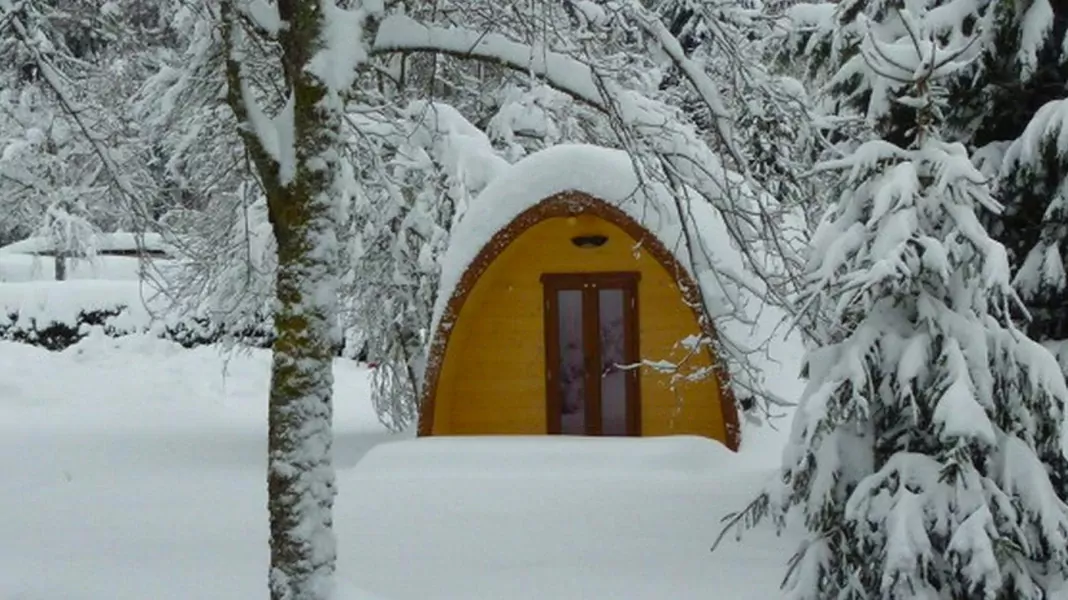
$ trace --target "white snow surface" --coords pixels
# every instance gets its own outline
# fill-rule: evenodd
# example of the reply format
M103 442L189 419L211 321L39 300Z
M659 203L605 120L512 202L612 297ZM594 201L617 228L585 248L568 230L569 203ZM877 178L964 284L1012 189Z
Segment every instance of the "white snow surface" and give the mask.
M351 87L357 75L357 67L368 59L367 49L363 35L364 23L370 17L378 17L384 10L383 0L359 0L353 10L342 8L333 0L323 0L320 7L324 11L321 49L314 55L306 68L323 82L331 93L339 94Z
M533 153L499 172L490 184L472 201L468 210L454 226L449 247L442 260L442 268L436 305L433 314L431 331L436 332L448 302L456 292L463 274L492 237L523 212L555 194L572 191L583 192L619 209L639 223L666 246L702 287L702 291L714 302L724 295L716 279L694 269L683 234L683 223L668 191L653 181L641 188L630 156L624 151L583 144L562 144ZM700 235L719 268L741 272L743 263L737 250L732 247L722 222L709 204L694 201L689 206L692 218L687 228Z
M10 314L18 314L21 319L32 319L40 323L74 323L81 311L105 310L126 307L123 318L131 326L137 328L147 327L152 319L150 308L154 292L133 281L91 280L76 280L72 281L36 281L0 284L0 324Z
M267 0L251 0L248 4L243 7L245 12L253 21L257 25L272 35L277 35L283 25L276 5L268 2Z
M354 362L338 359L335 363L335 455L339 487L335 515L339 551L336 600L435 600L705 599L711 595L742 600L772 598L798 539L794 531L780 538L765 526L709 552L723 515L744 505L774 473L783 436L768 428L747 430L742 451L734 455L714 441L692 438L602 440L554 438L411 439L383 431L369 401L368 370ZM17 600L204 600L264 597L268 562L266 495L266 406L270 353L257 350L225 358L212 348L188 350L144 335L113 339L93 337L59 353L0 341L0 466L6 491L0 497L0 598ZM781 388L797 387L788 367L777 374Z

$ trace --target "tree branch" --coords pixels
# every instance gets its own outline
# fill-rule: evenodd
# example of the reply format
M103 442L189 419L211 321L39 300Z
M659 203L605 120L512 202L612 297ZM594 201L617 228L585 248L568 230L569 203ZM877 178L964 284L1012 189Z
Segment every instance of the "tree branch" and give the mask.
M225 74L227 85L226 99L238 122L238 131L251 160L259 174L263 188L276 188L280 186L279 165L272 157L250 126L248 109L243 98L240 61L235 55L235 38L237 31L235 25L236 15L233 4L234 0L222 0L220 7L221 34L225 60Z
M14 32L16 37L29 52L40 71L43 80L55 94L62 109L74 122L78 129L89 143L93 153L98 157L109 178L116 184L121 196L125 196L132 209L138 205L139 196L120 173L110 154L93 132L82 116L81 112L67 94L64 86L60 80L60 73L32 42L30 34L14 12L3 11L2 15Z
M538 51L530 45L514 41L504 36L457 28L447 28L425 25L403 15L391 15L381 22L371 50L372 56L400 52L422 52L443 54L494 63L514 70L527 72L544 80L554 88L578 100L602 111L607 111L607 103L596 82L597 76L589 65L565 55L548 51Z
M630 7L638 23L649 35L653 37L678 69L691 84L712 115L720 141L739 169L744 170L747 163L735 146L733 133L728 112L723 102L716 85L702 68L687 56L678 40L656 15L652 14L639 3L631 0Z

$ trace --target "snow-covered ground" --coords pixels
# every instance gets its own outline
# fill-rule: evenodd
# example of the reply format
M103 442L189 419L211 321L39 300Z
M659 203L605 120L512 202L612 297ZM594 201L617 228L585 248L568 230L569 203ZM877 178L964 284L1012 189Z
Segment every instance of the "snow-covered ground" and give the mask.
M692 438L636 440L498 439L413 439L388 434L378 424L369 405L366 369L341 359L336 363L339 579L343 586L364 588L387 600L422 599L739 598L772 598L796 540L763 528L710 553L723 514L742 506L773 471L782 435L767 429L748 431L741 454L733 455L714 442ZM227 362L212 348L189 350L147 336L115 339L92 337L61 354L0 341L0 598L7 600L202 600L264 597L268 555L265 482L265 406L269 360L265 351L234 355Z
M10 314L18 315L22 319L32 319L40 323L76 323L79 312L124 308L126 315L125 322L131 329L149 327L154 311L163 314L162 308L166 305L155 290L135 280L86 279L63 281L36 280L0 283L0 324Z

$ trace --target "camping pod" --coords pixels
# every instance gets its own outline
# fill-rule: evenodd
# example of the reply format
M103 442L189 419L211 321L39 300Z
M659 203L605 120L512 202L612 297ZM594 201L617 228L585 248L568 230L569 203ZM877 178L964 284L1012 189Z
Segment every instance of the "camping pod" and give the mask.
M473 202L453 230L452 241L445 254L423 384L419 435L529 435L546 434L623 436L697 435L716 439L735 450L739 442L738 416L728 376L713 350L715 335L689 262L692 227L682 228L678 207L667 194L641 194L628 157L620 151L567 144L528 156L497 177Z

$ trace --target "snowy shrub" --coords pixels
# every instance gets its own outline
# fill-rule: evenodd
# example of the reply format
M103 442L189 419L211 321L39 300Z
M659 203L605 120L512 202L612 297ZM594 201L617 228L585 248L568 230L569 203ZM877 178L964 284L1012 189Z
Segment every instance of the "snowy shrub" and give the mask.
M0 340L10 341L38 346L53 351L63 350L77 343L86 337L93 328L99 328L109 336L118 337L135 333L135 330L129 330L115 323L120 320L126 307L120 307L80 311L73 320L66 322L51 320L39 320L35 317L23 318L16 312L0 315Z
M246 347L269 348L274 340L273 328L268 320L264 320L262 327L249 327L239 330L232 330L202 317L161 325L137 324L130 320L127 306L117 306L112 308L90 309L80 311L71 319L61 321L34 317L22 317L17 311L0 315L0 340L12 341L41 347L54 351L62 350L74 345L89 335L90 330L96 328L109 337L121 337L129 335L151 333L162 339L175 342L186 348L219 344L234 340Z
M188 348L234 340L245 346L268 348L273 341L273 323L268 315L252 314L239 326L231 322L215 320L208 314L171 314L158 310L157 297L141 297L145 292L139 283L129 281L74 280L63 282L32 282L0 284L0 339L36 345L52 350L62 350L84 338L93 328L113 338L134 334L149 334L178 343Z

